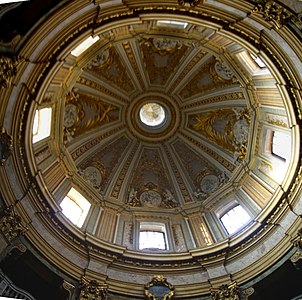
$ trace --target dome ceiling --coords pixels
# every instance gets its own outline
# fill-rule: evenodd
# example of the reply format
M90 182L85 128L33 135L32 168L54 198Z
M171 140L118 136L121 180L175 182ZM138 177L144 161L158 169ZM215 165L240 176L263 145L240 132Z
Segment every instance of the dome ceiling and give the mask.
M301 209L298 198L301 182L295 178L299 171L301 107L300 81L302 66L295 36L288 34L281 21L266 19L264 4L254 5L247 1L194 1L194 7L173 0L149 2L144 0L97 1L64 3L37 24L19 46L20 61L14 85L3 94L4 123L15 140L13 157L2 170L7 185L1 188L7 204L14 203L15 211L29 227L26 236L37 250L61 272L78 282L82 277L108 284L112 293L142 297L142 288L153 272L165 275L176 288L178 298L199 297L226 282L237 281L241 286L262 273L290 248L284 242L292 238L300 222ZM155 230L165 237L165 247L141 247L141 232ZM65 200L83 215L76 223L66 215ZM230 218L236 207L241 209L240 217L231 219L231 224L240 223L235 229L228 229L222 217ZM92 43L83 51L84 43ZM129 284L131 291L124 291ZM248 218L241 222L243 214Z
M57 124L63 135L58 142L61 148L65 148L72 159L69 169L74 169L92 187L102 196L125 205L129 208L141 208L170 209L203 201L228 184L233 172L240 163L247 160L248 136L251 132L251 117L250 100L240 84L241 79L223 55L216 53L222 45L237 45L231 39L220 37L215 39L214 31L197 26L180 23L190 27L190 33L199 37L189 39L184 37L188 29L159 25L152 20L139 26L122 26L112 31L103 33L99 41L88 51L80 57L70 76L75 83L62 91L64 110L64 121ZM140 111L144 105L150 103L160 104L165 115L163 123L157 126L147 125L142 122ZM156 111L147 112L151 117L156 115ZM114 36L116 40L110 43L110 36ZM206 43L206 38L203 34L212 39Z

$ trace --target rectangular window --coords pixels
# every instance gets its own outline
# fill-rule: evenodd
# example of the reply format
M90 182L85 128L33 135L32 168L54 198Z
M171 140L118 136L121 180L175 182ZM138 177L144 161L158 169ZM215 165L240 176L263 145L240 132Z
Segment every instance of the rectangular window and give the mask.
M226 212L220 219L228 233L228 234L232 234L239 230L241 228L250 221L251 217L249 215L241 205L237 205Z
M166 235L166 231L165 224L152 222L142 222L141 224L140 222L139 244L139 249L142 250L168 250L168 247Z
M174 28L185 29L187 27L188 23L184 22L168 20L158 20L157 22L157 26L164 27L170 27Z
M35 143L49 136L50 136L51 128L51 120L52 108L47 108L37 109L35 114L33 128L32 127L33 137L33 143Z
M274 131L273 135L272 146L272 154L280 158L285 161L290 157L291 149L291 139L289 135L282 132L280 132Z
M96 42L99 40L99 36L96 36L94 37L91 36L85 40L73 50L71 52L72 55L77 57L81 55L84 52Z
M91 205L89 201L81 195L78 191L73 188L72 187L66 196L62 201L60 204L60 206L62 209L63 214L74 224L80 227L82 226L85 220Z

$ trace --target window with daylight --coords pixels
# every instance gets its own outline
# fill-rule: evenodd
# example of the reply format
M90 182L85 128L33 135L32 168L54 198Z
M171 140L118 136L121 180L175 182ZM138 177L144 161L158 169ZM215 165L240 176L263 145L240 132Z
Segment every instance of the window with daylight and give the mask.
M250 54L252 58L258 66L258 67L262 69L262 68L266 68L266 66L264 62L257 56L251 53Z
M249 222L251 218L249 215L241 205L237 205L226 212L220 219L224 226L228 234L233 234Z
M168 27L176 28L181 29L185 29L187 27L188 23L186 22L177 21L169 20L158 20L157 22L157 26Z
M74 224L80 227L82 226L89 211L91 205L88 200L81 195L78 191L73 188L71 188L67 195L62 201L60 204L60 206L62 209L63 214Z
M99 36L95 36L95 37L90 36L74 49L71 52L72 55L76 57L80 56L83 53L95 43L99 40Z
M168 250L168 246L167 241L165 224L160 223L148 222L142 222L140 223L139 244L139 249L142 250Z
M291 140L290 135L286 134L286 133L274 131L273 133L272 142L272 147L271 151L273 155L285 161L289 159L291 151Z
M33 143L35 143L49 136L50 136L51 128L51 119L52 109L48 107L49 108L38 109L35 114L33 128Z

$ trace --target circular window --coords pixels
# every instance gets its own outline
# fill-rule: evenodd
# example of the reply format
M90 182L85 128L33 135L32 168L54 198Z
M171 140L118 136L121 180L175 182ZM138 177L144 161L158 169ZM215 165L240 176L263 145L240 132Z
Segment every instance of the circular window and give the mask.
M150 102L152 103L147 103L142 106L139 113L140 118L141 122L148 126L154 127L157 126L161 125L165 122L166 116L165 110L162 106L157 103L156 103Z

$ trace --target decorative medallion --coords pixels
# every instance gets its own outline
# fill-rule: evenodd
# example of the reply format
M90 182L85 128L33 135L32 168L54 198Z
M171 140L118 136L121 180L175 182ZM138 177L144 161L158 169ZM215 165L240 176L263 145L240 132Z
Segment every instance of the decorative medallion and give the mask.
M102 176L98 168L97 168L93 166L88 166L83 172L83 176L92 186L97 188L100 187L100 186L102 182Z
M223 62L221 61L217 61L214 65L214 69L218 77L219 78L225 80L231 80L235 77L234 76L232 72L228 66Z
M111 59L109 59L110 54L109 49L106 50L100 53L89 63L88 68L97 67L104 66L102 65L109 64L111 61Z
M127 203L129 206L136 207L142 207L140 206L148 207L159 208L157 207L166 208L174 208L180 205L179 204L169 189L163 189L159 187L151 182L147 182L140 190L135 190L133 186L130 190L129 197Z
M205 175L201 181L200 186L201 191L205 192L206 193L210 193L214 191L218 188L220 184L220 180L219 179L216 175L210 174L209 175Z
M168 283L166 278L165 278L161 275L155 275L149 283L145 285L145 294L148 300L169 300L173 298L175 288L169 283Z
M161 196L157 191L151 190L146 190L148 191L144 191L140 196L140 200L143 205L143 206L152 207L158 207L160 204L162 200Z

